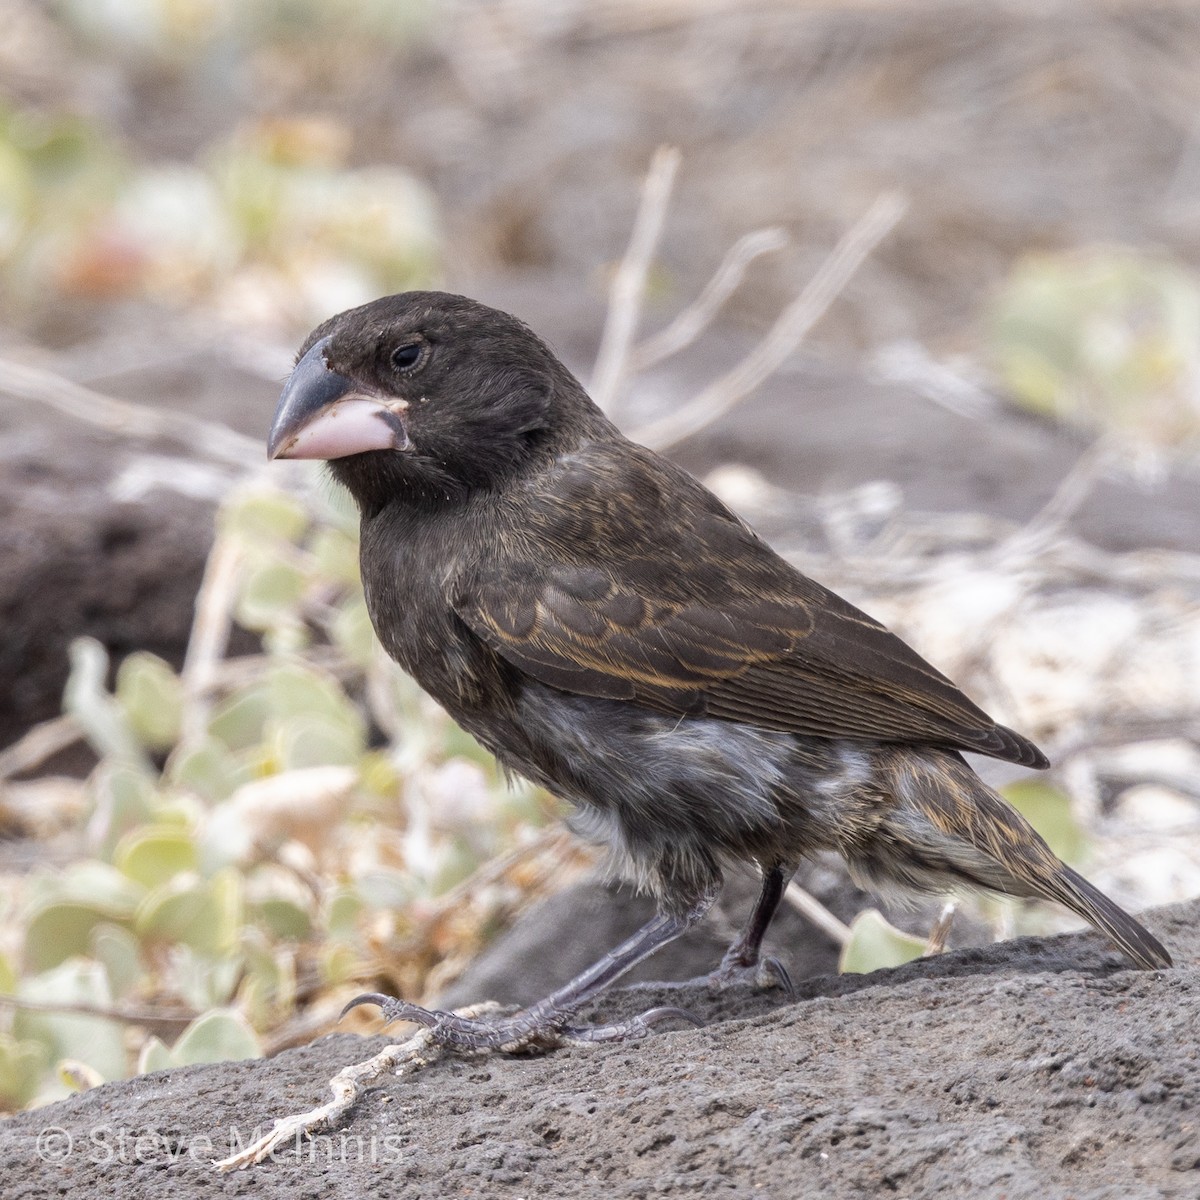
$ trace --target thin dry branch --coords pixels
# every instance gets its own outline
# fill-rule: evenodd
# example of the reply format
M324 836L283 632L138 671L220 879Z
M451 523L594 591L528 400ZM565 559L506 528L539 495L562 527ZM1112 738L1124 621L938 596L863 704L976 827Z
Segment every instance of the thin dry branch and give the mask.
M0 1006L20 1011L53 1015L77 1015L103 1018L121 1023L149 1027L168 1027L176 1030L184 1028L200 1014L189 1010L117 1005L107 1006L68 1002L36 1002L9 995L0 995Z
M181 676L185 696L184 727L181 732L181 745L193 745L202 739L207 728L218 665L224 656L232 627L233 612L242 559L242 549L235 538L219 533L207 559L204 576L195 603L195 615Z
M212 1164L217 1171L242 1170L261 1162L286 1143L300 1140L324 1128L331 1128L350 1110L369 1087L385 1077L403 1077L414 1073L436 1061L444 1052L434 1043L432 1032L422 1028L406 1042L389 1045L370 1059L345 1068L328 1082L334 1099L309 1111L277 1119L268 1133L226 1158ZM462 1011L463 1015L475 1016L496 1006L483 1005Z
M74 382L52 371L6 358L0 360L0 392L24 400L46 404L67 415L126 438L144 441L167 439L186 446L192 452L243 468L257 468L265 461L262 443L215 422L172 410L159 410L112 397Z
M785 899L802 915L839 945L845 945L851 935L850 928L834 915L810 893L794 882L790 882L785 892Z
M1083 452L1043 507L1019 530L998 548L1002 555L1019 559L1031 558L1050 543L1060 538L1066 526L1087 500L1101 479L1117 460L1121 452L1119 445L1110 436L1101 436Z
M701 332L709 326L729 298L740 286L750 265L759 257L783 249L789 242L784 229L771 227L749 233L738 240L730 249L714 274L695 301L685 309L665 328L644 341L631 352L629 363L629 374L636 374L679 352L692 343Z
M0 752L0 781L30 771L40 766L47 760L76 742L83 736L83 731L75 717L70 715L63 715L40 723L27 731L19 740Z
M713 383L686 406L633 432L633 439L658 450L667 447L698 431L726 413L783 364L827 310L872 251L899 222L907 208L907 201L900 193L890 192L881 195L861 219L846 233L800 295L782 313L757 347L727 374Z
M594 402L605 411L610 409L629 370L630 352L638 321L648 273L660 237L671 192L681 159L679 149L663 146L656 151L643 184L641 198L629 244L610 287L607 317L589 389Z

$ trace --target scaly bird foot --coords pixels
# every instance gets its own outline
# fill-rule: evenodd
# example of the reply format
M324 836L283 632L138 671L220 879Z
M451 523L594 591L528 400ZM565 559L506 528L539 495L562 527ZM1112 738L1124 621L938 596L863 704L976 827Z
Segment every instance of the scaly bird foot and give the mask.
M718 968L704 978L711 992L719 992L744 985L755 990L779 989L789 998L795 996L794 987L787 971L779 959L773 956L762 956L751 962L745 962L727 955Z
M431 1044L445 1049L470 1054L498 1051L511 1054L555 1049L565 1045L610 1042L644 1038L661 1021L676 1017L698 1026L703 1023L689 1011L674 1007L657 1007L620 1022L601 1025L576 1025L571 1023L573 1012L541 1002L511 1015L486 1019L474 1012L459 1013L428 1009L396 998L377 993L368 993L355 998L344 1007L342 1015L358 1005L373 1004L380 1008L387 1024L405 1020L422 1025L428 1031Z

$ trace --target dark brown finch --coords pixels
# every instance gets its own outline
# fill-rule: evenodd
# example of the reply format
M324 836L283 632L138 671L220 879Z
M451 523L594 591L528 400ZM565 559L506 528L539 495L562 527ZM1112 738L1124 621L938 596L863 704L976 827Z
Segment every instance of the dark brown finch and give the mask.
M310 335L282 395L269 440L272 457L324 458L361 509L361 567L371 619L385 650L504 764L574 804L583 830L610 843L631 874L658 897L659 916L569 985L517 1015L491 1021L432 1012L373 995L389 1016L423 1021L443 1045L508 1048L639 1035L662 1011L614 1027L573 1028L570 1011L704 915L719 891L725 863L753 861L764 876L760 901L712 979L788 983L777 963L760 959L761 941L789 878L803 858L822 848L839 851L856 877L873 886L938 891L960 885L1058 901L1101 930L1140 968L1169 967L1171 957L1146 929L1059 860L1022 817L974 774L961 755L966 750L1041 769L1048 761L1028 739L994 722L933 667L873 619L792 568L692 476L620 434L543 342L515 318L456 295L416 291L381 299L328 320Z

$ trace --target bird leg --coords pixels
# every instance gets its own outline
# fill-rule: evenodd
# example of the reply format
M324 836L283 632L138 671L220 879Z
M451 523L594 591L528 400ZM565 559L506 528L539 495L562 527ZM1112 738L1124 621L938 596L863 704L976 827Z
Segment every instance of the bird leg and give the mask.
M653 1025L672 1016L700 1024L699 1020L686 1010L672 1007L657 1007L618 1023L602 1025L577 1025L570 1022L575 1009L598 995L628 970L699 922L715 902L716 888L709 890L681 914L662 913L562 987L531 1006L510 1015L494 1019L430 1009L377 993L364 994L351 1001L344 1011L362 1004L378 1004L388 1023L402 1020L424 1025L431 1045L468 1054L499 1050L506 1053L552 1049L567 1044L608 1042L645 1037Z
M927 957L940 955L945 951L948 936L954 920L958 905L957 899L950 899L945 902L939 915L930 930L922 956Z
M779 987L788 995L794 994L792 982L782 963L774 956L761 956L762 941L781 902L789 880L795 871L776 865L763 870L760 893L745 925L725 954L718 968L706 978L711 989L719 990L745 983L763 989Z

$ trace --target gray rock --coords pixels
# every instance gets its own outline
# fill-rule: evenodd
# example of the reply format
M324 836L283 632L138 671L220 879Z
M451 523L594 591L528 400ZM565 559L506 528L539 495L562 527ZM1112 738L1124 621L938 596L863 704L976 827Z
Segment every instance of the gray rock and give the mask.
M659 1003L684 1004L709 1022L705 1028L664 1032L630 1045L569 1049L538 1057L446 1058L407 1080L386 1082L366 1095L341 1125L243 1174L216 1176L208 1161L236 1149L276 1117L322 1103L332 1074L382 1049L387 1039L336 1035L269 1060L187 1068L105 1086L0 1124L6 1197L17 1200L56 1194L119 1194L130 1200L170 1195L346 1196L643 1197L654 1195L990 1197L1092 1200L1196 1196L1200 1190L1200 1029L1194 1016L1200 995L1200 901L1151 912L1147 920L1177 955L1178 968L1158 975L1120 969L1115 954L1089 933L968 949L865 976L823 976L803 981L792 1003L775 994L710 994L702 988L641 986L609 993L596 1012L610 1020Z

